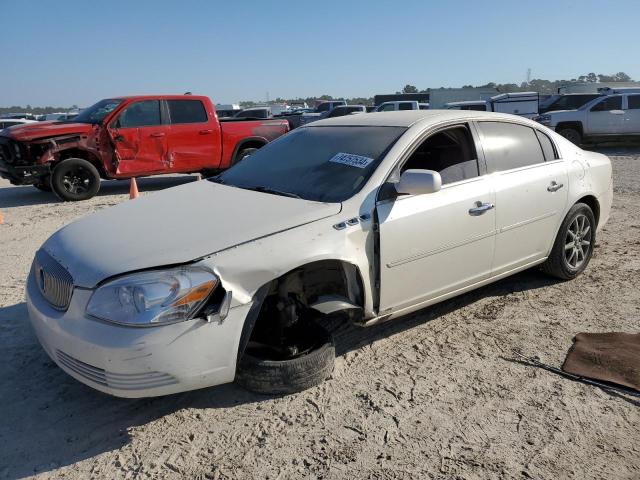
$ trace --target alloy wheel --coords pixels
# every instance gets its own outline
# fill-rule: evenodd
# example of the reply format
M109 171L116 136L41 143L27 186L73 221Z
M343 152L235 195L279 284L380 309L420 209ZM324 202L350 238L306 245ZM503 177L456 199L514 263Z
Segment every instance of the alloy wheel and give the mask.
M569 225L565 239L564 256L566 262L569 267L575 270L579 269L588 257L592 247L592 227L589 218L583 214L578 214Z
M86 193L89 189L91 185L91 173L87 170L81 167L77 167L68 171L63 177L62 182L65 189L68 192L75 195Z

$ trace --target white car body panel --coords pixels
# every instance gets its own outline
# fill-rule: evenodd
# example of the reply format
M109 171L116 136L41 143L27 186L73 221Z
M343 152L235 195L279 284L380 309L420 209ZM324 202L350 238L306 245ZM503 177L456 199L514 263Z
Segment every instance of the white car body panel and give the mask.
M356 267L363 288L362 321L367 324L388 320L499 279L546 260L559 224L573 204L588 195L599 203L599 229L607 222L612 200L611 165L606 156L582 150L555 133L526 118L494 113L426 110L351 115L319 121L308 127L332 125L372 125L408 127L358 193L340 204L327 204L254 192L203 181L159 192L95 214L61 229L43 247L72 274L75 286L70 307L63 312L51 308L40 293L31 274L27 283L27 301L32 323L45 350L65 371L86 384L111 394L130 397L161 395L233 381L242 328L261 288L293 269L319 260L338 260ZM377 193L398 162L425 136L445 126L479 120L506 121L539 129L553 139L561 159L531 167L492 174L446 185L438 192L377 203ZM192 262L213 269L225 290L233 294L228 317L223 321L198 318L172 325L141 328L118 326L89 317L84 311L95 286L112 277L138 270ZM495 204L495 208L478 217L467 214L477 201ZM545 191L551 179L565 185L557 192ZM350 219L356 220L345 228L333 228ZM376 242L380 240L380 257L376 259ZM96 372L107 380L96 382ZM375 267L379 259L380 279Z
M380 226L381 314L439 296L446 290L454 290L487 278L490 274L495 240L495 209L476 217L470 217L468 212L475 202L496 203L491 178L479 177L474 179L444 186L441 191L426 195L411 196L383 202L377 208Z
M341 205L305 201L241 189L204 181L193 184L187 184L137 199L135 203L126 202L78 220L54 233L42 247L63 265L71 274L77 286L91 288L104 279L123 272L140 270L155 267L183 263L269 235L337 214ZM214 212L216 219L207 220L207 215ZM75 254L71 257L63 253L73 250ZM113 235L115 227L118 235Z

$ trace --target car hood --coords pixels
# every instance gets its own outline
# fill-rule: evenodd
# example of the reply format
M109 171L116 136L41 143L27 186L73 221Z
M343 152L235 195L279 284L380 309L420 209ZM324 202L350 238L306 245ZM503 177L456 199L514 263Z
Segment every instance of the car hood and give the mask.
M29 141L72 134L87 134L91 132L95 126L91 124L50 121L48 122L39 122L14 126L9 129L2 132L2 135L20 141Z
M316 202L251 191L204 181L172 188L114 206L74 222L53 234L42 247L72 275L76 286L90 288L109 277L128 272L157 267L186 263L208 255L339 213L342 205Z

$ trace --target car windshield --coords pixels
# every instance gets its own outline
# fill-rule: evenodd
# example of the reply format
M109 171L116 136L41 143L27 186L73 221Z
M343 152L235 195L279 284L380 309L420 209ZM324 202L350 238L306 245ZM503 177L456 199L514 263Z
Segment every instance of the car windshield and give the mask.
M356 126L338 126L334 127L310 127L297 129L262 148L211 180L216 182L241 188L316 201L333 203L344 201L358 192L376 169L387 152L407 129L402 127Z
M95 124L99 123L123 101L122 99L104 99L93 105L83 110L83 111L73 118L73 123L86 123Z

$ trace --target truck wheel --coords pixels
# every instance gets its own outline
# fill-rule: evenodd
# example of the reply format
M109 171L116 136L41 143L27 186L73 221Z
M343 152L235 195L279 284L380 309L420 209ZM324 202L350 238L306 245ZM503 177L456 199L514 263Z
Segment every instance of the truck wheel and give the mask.
M259 149L257 148L246 148L239 151L234 160L233 164L237 163L246 157L252 154Z
M576 129L572 128L563 128L557 132L571 142L576 145L580 145L582 142L582 136L580 132Z
M44 178L40 181L32 185L37 189L45 192L49 192L52 190L51 185L51 181L50 177L45 177L47 178Z
M51 178L51 185L53 190L62 200L69 201L76 201L85 200L93 197L98 191L100 187L100 176L97 168L85 159L70 158L62 161L54 169Z
M328 331L315 323L310 323L304 327L310 338L314 343L314 347L300 356L290 359L274 360L258 348L253 348L249 345L237 365L236 382L247 390L262 394L288 394L302 391L321 383L329 377L333 370L335 359L335 349L332 337Z
M596 226L594 214L589 206L583 203L577 203L570 209L559 230L549 257L541 266L542 270L549 275L565 280L569 280L578 276L587 266L591 258L595 241L595 230Z

